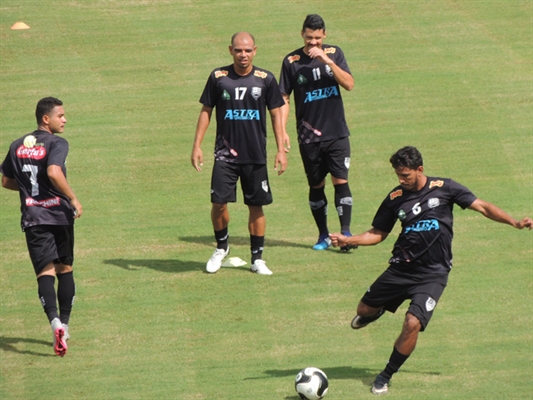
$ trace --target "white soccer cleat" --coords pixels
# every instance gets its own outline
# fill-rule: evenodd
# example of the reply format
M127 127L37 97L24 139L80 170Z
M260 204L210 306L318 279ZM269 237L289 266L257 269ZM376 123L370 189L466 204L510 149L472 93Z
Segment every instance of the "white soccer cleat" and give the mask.
M271 270L267 267L265 261L261 259L257 259L252 265L250 269L253 272L262 275L271 275L273 274Z
M222 249L216 249L211 257L208 261L206 265L206 271L209 273L216 273L221 267L223 260L228 256L229 252L229 245L226 250Z
M66 354L67 350L67 345L65 339L65 330L59 318L54 318L51 322L51 326L53 337L53 347L56 354L62 357Z
M66 341L70 339L69 328L70 327L66 324L63 324L64 332L64 340Z

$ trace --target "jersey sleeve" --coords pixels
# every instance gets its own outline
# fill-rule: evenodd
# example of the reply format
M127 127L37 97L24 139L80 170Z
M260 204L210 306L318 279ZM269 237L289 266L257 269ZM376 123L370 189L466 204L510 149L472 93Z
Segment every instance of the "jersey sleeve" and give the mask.
M450 191L454 202L459 205L463 209L469 207L477 198L469 189L462 185L450 179Z
M383 200L383 201L376 213L372 225L374 228L384 232L390 233L395 225L397 218L394 212L394 210L388 197Z
M11 161L10 155L10 151L8 153L4 160L0 166L0 173L8 178L13 179L15 178L13 170L13 165Z
M290 95L292 92L291 78L290 73L289 64L287 60L290 56L286 56L282 64L280 75L280 80L279 85L281 93L285 94L286 95Z
M202 94L200 98L199 102L205 106L211 108L215 108L217 100L216 95L216 85L214 81L214 72L210 74L210 75L207 81Z
M339 47L335 47L336 51L334 60L338 67L340 68L351 75L351 71L350 70L343 52Z
M269 73L269 78L267 82L267 101L266 103L269 110L281 107L285 104L285 102L282 96L278 83L273 75Z
M54 141L50 149L47 166L56 165L64 167L66 159L68 154L69 148L68 142L62 138L57 138L61 140Z

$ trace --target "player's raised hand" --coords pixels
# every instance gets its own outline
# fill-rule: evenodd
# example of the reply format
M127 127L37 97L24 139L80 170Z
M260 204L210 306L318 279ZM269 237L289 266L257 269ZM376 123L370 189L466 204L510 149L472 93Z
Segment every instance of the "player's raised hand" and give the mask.
M316 58L323 62L323 63L328 64L331 60L326 54L322 48L317 47L313 47L309 49L309 57L314 58Z

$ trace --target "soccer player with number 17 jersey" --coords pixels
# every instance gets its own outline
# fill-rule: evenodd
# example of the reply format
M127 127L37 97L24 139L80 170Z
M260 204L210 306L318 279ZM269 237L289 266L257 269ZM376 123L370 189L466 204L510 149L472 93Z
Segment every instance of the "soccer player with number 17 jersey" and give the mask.
M213 109L216 108L216 120L217 124L211 187L211 216L217 247L206 265L206 272L216 273L229 253L228 236L229 215L227 203L236 201L236 185L240 178L245 203L249 209L249 217L248 226L250 234L251 256L251 271L263 275L272 274L262 257L266 224L263 206L272 203L272 198L266 166L266 132L267 108L270 113L278 150L275 159L275 167L280 175L286 169L287 163L284 147L285 132L281 122L280 107L285 105L275 77L268 71L255 67L252 62L256 52L255 39L247 31L234 34L229 50L234 60L233 64L213 70L209 77L200 100L203 105L198 120L191 158L191 163L198 172L203 164L203 154L200 146L210 122Z

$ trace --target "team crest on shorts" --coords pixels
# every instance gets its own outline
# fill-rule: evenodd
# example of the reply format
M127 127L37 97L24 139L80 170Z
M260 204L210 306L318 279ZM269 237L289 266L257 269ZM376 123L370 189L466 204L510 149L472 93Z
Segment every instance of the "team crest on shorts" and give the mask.
M261 97L262 91L263 90L259 87L253 87L252 90L251 94L254 99L257 100Z
M436 301L433 298L429 297L428 298L426 302L426 309L428 312L433 311L436 305Z
M265 181L262 181L262 189L266 192L268 193L268 184L267 180L263 180Z
M346 157L344 161L344 163L347 169L351 168L350 167L350 157Z

